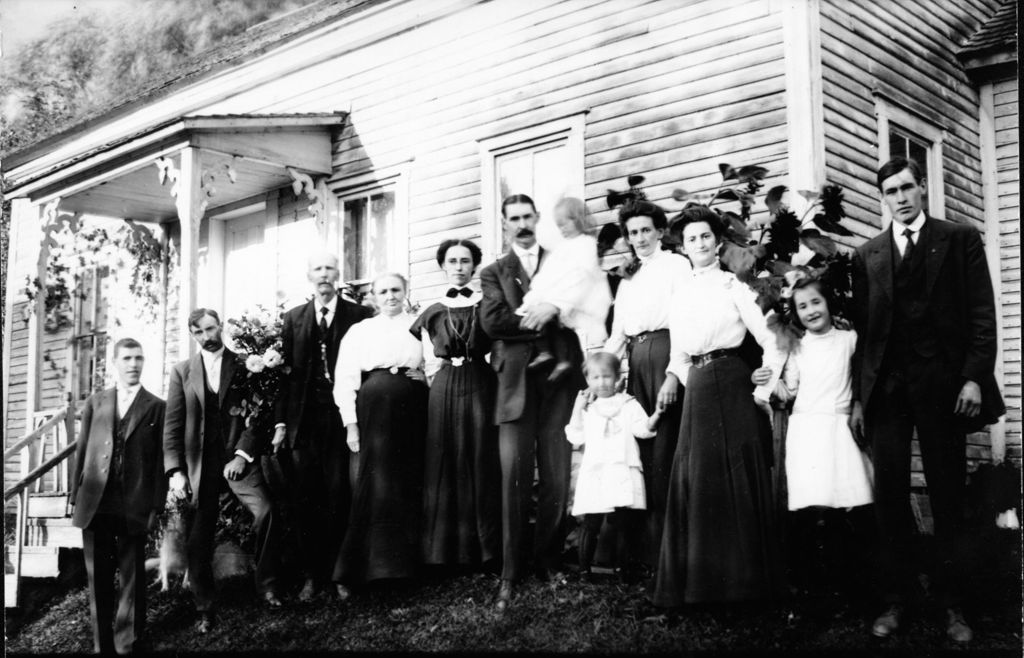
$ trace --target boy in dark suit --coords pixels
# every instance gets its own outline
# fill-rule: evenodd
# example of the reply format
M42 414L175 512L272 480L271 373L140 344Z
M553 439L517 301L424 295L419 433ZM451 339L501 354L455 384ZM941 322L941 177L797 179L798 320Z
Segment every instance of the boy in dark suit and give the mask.
M76 473L69 501L74 507L72 525L82 528L84 553L90 592L90 607L96 653L128 654L136 650L144 629L146 613L144 554L147 534L163 507L166 493L161 444L166 403L144 389L139 382L144 362L142 347L135 339L125 338L114 343L112 363L118 379L114 387L92 395L85 403L76 452ZM120 571L120 590L115 611L114 569Z
M875 471L875 505L879 530L879 579L888 607L872 626L873 635L889 637L900 625L904 601L916 571L908 560L913 519L909 500L912 433L917 430L934 521L937 565L933 586L947 612L947 635L959 644L969 642L973 635L959 608L959 594L968 562L964 557L962 508L966 475L965 431L975 431L1004 412L993 374L997 349L993 291L981 237L973 227L928 217L923 208L925 185L917 164L899 156L882 165L876 180L893 220L890 228L858 248L855 255L853 297L858 342L853 365L854 406L850 421L854 436L870 445Z

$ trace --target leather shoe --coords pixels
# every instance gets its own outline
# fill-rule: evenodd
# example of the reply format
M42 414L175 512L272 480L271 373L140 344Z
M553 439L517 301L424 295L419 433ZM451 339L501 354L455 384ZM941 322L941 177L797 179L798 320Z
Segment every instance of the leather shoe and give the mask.
M345 602L353 595L350 589L344 585L339 583L340 584L336 584L336 589L337 599L341 602Z
M263 598L266 605L271 608L279 608L283 607L283 603L276 593L272 591L268 591L263 594Z
M957 643L964 644L969 643L973 638L973 631L966 622L962 613L958 608L951 608L947 610L947 636L953 641Z
M200 618L196 625L197 632L201 634L208 634L212 629L215 624L214 616L212 612L200 612Z
M900 620L902 613L902 608L897 605L890 605L875 621L872 627L872 633L875 637L884 638L888 637L899 628Z
M316 587L313 578L307 578L303 587L298 595L298 600L304 602L308 602L312 600L316 593Z
M510 606L513 592L513 586L511 581L502 579L496 603L496 608L499 612L503 612Z

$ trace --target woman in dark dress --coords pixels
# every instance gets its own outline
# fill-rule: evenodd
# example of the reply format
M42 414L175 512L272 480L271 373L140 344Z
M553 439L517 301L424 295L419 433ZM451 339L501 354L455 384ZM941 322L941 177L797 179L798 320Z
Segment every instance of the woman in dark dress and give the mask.
M423 559L426 564L476 566L497 559L501 553L501 528L500 469L496 431L493 419L495 374L484 358L490 348L490 340L480 326L478 306L482 295L467 286L482 258L480 248L469 240L453 240L443 242L437 252L437 262L446 275L450 286L442 300L428 307L410 329L415 336L424 338L427 345L427 375L432 377L429 395L426 446L424 458L423 537Z
M623 358L629 365L629 393L635 397L649 416L659 409L664 412L653 440L639 442L647 499L646 527L640 560L651 568L656 566L660 549L668 483L678 436L681 406L678 401L683 393L681 383L674 374L666 371L670 357L670 318L679 292L691 279L691 265L683 256L662 249L662 238L667 227L667 216L658 205L643 199L633 199L621 206L619 212L621 232L636 254L636 264L621 281L615 301L615 317L605 350Z
M718 215L703 205L685 209L674 229L682 231L683 250L693 266L693 278L677 297L670 324L672 355L667 369L686 385L679 436L669 481L664 529L653 598L655 605L670 607L693 603L761 599L779 594L783 583L774 523L768 446L761 440L758 414L769 412L768 395L777 383L785 358L778 350L752 290L718 265L717 251L723 231ZM750 382L751 370L738 351L748 330L764 349L764 364L772 373L768 383L754 389Z
M380 314L353 325L342 340L336 369L334 395L347 431L347 443L359 460L348 529L335 567L334 580L348 587L375 580L412 577L420 563L420 533L422 489L423 443L426 424L427 388L422 370L423 344L408 332L416 317L406 312L407 281L399 274L380 276L371 286Z

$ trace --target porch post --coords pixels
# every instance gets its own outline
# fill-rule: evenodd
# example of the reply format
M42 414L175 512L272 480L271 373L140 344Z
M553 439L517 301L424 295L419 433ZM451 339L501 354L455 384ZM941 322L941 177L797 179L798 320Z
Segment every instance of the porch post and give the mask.
M787 114L787 128L789 187L793 191L789 196L790 206L798 217L802 216L808 202L796 190L818 190L826 181L821 48L820 6L818 0L778 0L778 7L782 10Z
M181 150L179 172L177 184L176 207L181 229L181 261L180 268L178 321L179 351L180 358L187 358L195 353L195 345L191 338L187 325L187 319L190 312L196 307L198 286L197 275L200 225L206 207L205 196L201 188L202 169L199 148L187 147Z

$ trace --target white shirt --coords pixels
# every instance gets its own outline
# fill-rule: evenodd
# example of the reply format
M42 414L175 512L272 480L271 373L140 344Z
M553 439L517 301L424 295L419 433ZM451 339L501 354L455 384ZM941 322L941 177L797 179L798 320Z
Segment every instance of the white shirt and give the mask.
M327 304L322 304L317 296L314 298L315 310L316 312L315 323L318 327L319 325L321 317L325 318L328 326L330 326L333 320L336 310L338 302L338 298L336 294ZM322 314L322 308L326 308L328 311L326 315Z
M918 244L920 237L920 232L926 220L926 216L923 209L916 218L909 224L905 225L896 220L891 222L891 226L896 247L899 254L902 255L906 249L907 239L903 232L908 229L911 231L915 246Z
M129 387L119 383L116 386L118 420L123 419L126 413L130 408L141 388L141 384L129 385Z
M512 250L517 256L522 264L528 275L532 278L536 272L539 264L539 244L536 243L528 249L524 249L513 242Z
M806 333L801 339L799 349L789 356L784 368L783 381L790 392L796 394L793 413L849 414L852 403L852 386L851 363L856 344L856 333L852 330L840 330L833 327L823 334Z
M615 312L610 336L604 347L605 351L615 354L621 358L624 354L627 337L651 331L669 328L671 309L676 306L675 299L678 292L692 277L692 268L688 260L680 255L662 250L659 246L649 257L640 257L641 267L633 276L620 282L614 301Z
M786 355L778 350L774 334L767 326L766 319L756 301L756 293L732 274L722 271L717 261L708 267L693 270L693 279L679 291L670 319L671 356L666 372L675 374L682 384L686 383L692 355L700 355L717 350L740 347L748 329L764 350L763 365L772 369L771 381L755 389L754 396L767 401L780 378Z
M200 352L206 376L207 384L213 393L219 393L219 389L224 350L223 346L215 352L210 352L202 348Z
M402 313L393 317L381 314L364 320L352 326L341 341L335 372L334 399L340 411L343 424L357 423L356 396L361 384L363 372L381 368L401 367L410 368L421 368L424 360L424 346L409 330L416 318L410 314Z

